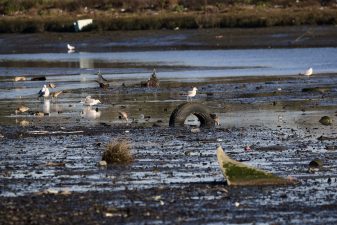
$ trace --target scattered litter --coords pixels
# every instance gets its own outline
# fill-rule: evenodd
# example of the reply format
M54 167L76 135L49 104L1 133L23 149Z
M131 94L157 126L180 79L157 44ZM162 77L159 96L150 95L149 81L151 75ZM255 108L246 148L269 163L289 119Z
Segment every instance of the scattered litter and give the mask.
M20 81L25 81L26 79L26 77L18 76L19 77L15 77L14 80L15 82Z
M251 149L249 145L246 145L244 149L246 151L251 151Z
M282 178L272 174L259 169L255 168L234 160L228 157L224 152L220 145L217 149L217 157L220 168L227 181L227 185L245 185L243 186L252 185L279 185L294 184L297 182L294 180Z
M97 164L101 167L106 167L107 166L107 162L104 160L102 160Z
M49 162L45 164L45 166L58 167L64 167L65 165L65 163L63 162Z
M193 133L199 133L200 132L200 128L192 128L191 131Z
M82 133L85 131L29 131L26 133L33 134L41 134L39 135L46 134L73 134Z
M240 205L240 203L239 202L235 202L235 207L239 207Z

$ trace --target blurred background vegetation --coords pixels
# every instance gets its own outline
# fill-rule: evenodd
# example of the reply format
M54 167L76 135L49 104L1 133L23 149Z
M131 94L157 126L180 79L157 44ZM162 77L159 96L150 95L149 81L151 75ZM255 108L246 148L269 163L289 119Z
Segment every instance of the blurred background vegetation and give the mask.
M337 0L0 0L0 32L42 32L46 31L67 32L74 31L73 22L78 19L87 18L95 19L93 25L86 27L85 31L120 30L161 29L171 29L180 28L184 29L234 27L253 27L307 25L337 25Z

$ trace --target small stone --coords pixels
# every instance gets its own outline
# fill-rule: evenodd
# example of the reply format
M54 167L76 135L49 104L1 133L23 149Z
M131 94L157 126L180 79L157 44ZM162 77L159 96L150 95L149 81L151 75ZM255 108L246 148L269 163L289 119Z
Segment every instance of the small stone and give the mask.
M309 166L308 164L309 168L308 171L311 173L313 173L320 170L322 168L323 164L323 162L319 159L314 159L316 160L312 160L309 164Z
M191 131L193 133L199 133L200 132L200 128L192 128Z
M99 166L104 167L108 166L107 165L107 162L104 160L103 160L99 162Z

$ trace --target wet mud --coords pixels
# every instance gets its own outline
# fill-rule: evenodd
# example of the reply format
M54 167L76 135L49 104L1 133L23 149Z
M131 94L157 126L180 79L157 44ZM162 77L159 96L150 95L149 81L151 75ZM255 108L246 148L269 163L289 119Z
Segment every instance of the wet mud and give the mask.
M113 83L106 91L97 87L69 90L62 97L50 103L49 112L42 117L33 116L29 112L15 115L14 111L24 100L33 111L43 111L45 102L29 96L24 99L1 100L1 118L0 185L0 224L105 224L114 223L137 224L224 224L337 224L336 207L336 191L337 183L336 162L337 152L332 146L336 146L337 131L336 126L337 74L321 74L309 78L297 76L269 77L209 78L204 81L177 83L171 81L161 82L161 88L142 88L133 83L123 87ZM219 144L231 158L283 177L292 176L300 182L295 186L233 187L227 185L219 168L216 156L216 149ZM169 116L175 107L186 100L186 91L197 85L199 92L193 100L207 105L220 119L220 126L191 132L193 127L172 128L168 127ZM97 166L109 140L121 138L130 141L134 162L128 165ZM100 99L103 104L92 108L90 116L83 116L84 107L79 103L87 94ZM308 172L308 164L316 158L323 160L323 168L313 173ZM127 111L131 120L128 124L118 117L119 110ZM332 124L326 127L318 122L322 116L331 116ZM316 87L328 87L323 93L309 90ZM251 150L245 150L245 146L251 146Z

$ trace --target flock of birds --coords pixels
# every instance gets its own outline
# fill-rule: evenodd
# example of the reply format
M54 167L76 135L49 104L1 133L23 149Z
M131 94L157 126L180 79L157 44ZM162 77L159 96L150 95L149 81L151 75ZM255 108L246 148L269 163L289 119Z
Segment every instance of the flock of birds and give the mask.
M86 107L81 113L81 115L89 115L89 117L95 118L100 115L100 113L97 108L94 111L91 107L101 103L101 101L97 99L92 98L91 96L87 96L85 99L80 102ZM63 91L50 92L49 88L54 88L57 86L53 83L49 83L48 86L45 83L42 88L38 93L38 98L47 98L51 95L52 99L57 98ZM109 87L109 81L103 77L100 71L96 74L98 75L98 80L95 80L101 88L105 89ZM192 101L192 98L196 96L198 88L194 87L187 92L187 102ZM15 114L22 113L29 111L29 108L25 106L20 106L15 110ZM303 75L309 77L313 75L313 68L311 67L298 75ZM118 111L119 115L120 115L120 119L123 119L127 122L129 122L128 114L124 111ZM13 81L23 81L27 79L24 77L15 77ZM75 47L67 43L67 47L69 51L75 51ZM154 75L156 73L154 69ZM153 73L151 76L153 77Z

